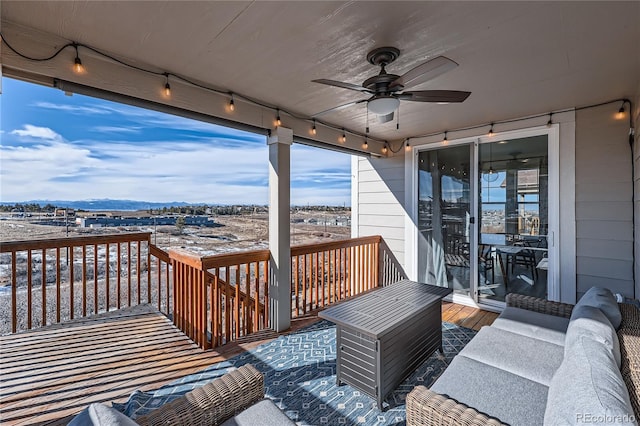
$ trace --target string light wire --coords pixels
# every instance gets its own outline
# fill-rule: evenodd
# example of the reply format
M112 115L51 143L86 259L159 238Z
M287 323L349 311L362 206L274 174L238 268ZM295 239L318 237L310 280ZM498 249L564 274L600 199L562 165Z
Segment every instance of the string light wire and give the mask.
M65 50L70 47L76 50L81 47L121 65L152 75L170 77L188 84L211 92L228 96L233 95L257 106L279 112L283 112L296 119L310 121L310 117L301 116L286 110L270 105L248 96L207 86L196 82L182 75L170 72L152 70L132 64L83 43L71 42L62 45L49 56L39 58L29 56L19 51L8 42L4 34L0 31L0 40L14 53L21 58L36 62L44 62L52 60ZM612 100L578 107L559 110L548 113L537 114L519 118L497 121L493 124L505 124L519 122L549 116L551 121L552 115L567 112L584 110L614 103L622 102L621 110L626 102L632 105L631 101L625 97ZM313 119L327 128L350 133L361 138L370 139L382 144L388 143L388 141L352 131L346 131L339 127L323 121ZM445 134L478 129L484 127L490 123L484 123L476 125L446 130ZM435 136L444 132L436 132L410 136L412 138L423 138ZM630 142L633 138L635 129L630 121ZM395 153L399 151L408 139L405 139L397 151L392 150L389 144L389 149Z

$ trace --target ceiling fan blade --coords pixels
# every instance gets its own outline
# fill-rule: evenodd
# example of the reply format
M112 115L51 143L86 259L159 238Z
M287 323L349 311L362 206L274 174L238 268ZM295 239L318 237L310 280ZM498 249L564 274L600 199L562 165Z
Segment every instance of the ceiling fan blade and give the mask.
M324 115L328 113L337 111L351 106L365 102L367 102L367 99L363 99L356 101L352 102L338 106L322 111L311 116L312 118L316 118L320 116Z
M394 116L394 112L392 112L386 115L380 115L379 114L378 119L380 123L385 123L393 120Z
M332 80L326 79L319 79L315 80L312 80L312 82L343 88L351 90L369 93L373 93L368 89L364 87L349 83Z
M421 64L410 70L392 82L389 86L400 85L405 87L414 86L423 83L457 67L457 63L446 57L442 56L439 56Z
M424 91L412 91L406 92L396 95L398 99L411 101L422 102L445 103L457 103L462 102L467 99L472 92L447 90L426 90Z

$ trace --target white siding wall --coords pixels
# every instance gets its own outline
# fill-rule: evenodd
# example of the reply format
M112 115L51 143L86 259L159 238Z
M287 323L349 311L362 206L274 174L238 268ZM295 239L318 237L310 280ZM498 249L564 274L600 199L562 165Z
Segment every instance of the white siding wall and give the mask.
M352 233L358 236L381 235L401 266L405 264L405 249L404 245L405 235L405 217L404 202L405 192L404 169L404 155L399 155L391 158L370 158L354 157L353 166L354 181L352 206L354 210L353 227Z
M633 246L632 217L633 213L631 172L632 164L632 155L628 141L628 119L615 120L615 107L606 106L578 111L576 115L576 236L577 294L578 298L593 285L602 286L630 297L634 297L633 268Z

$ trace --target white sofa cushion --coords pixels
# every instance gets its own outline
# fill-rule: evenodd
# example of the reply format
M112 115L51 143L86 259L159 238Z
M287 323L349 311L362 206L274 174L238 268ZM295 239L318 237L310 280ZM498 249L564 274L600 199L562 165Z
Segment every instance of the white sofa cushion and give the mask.
M131 419L115 409L99 403L93 403L86 408L72 419L68 426L138 426L138 424Z
M545 341L558 345L564 346L566 332L569 322L568 318L550 315L515 307L506 307L497 319L492 323L492 327L500 328L504 330Z
M615 359L610 340L604 339L600 333L601 324L587 316L599 316L589 307L579 308L576 319L570 322L565 343L565 357L560 367L556 372L549 387L547 404L543 423L550 425L569 425L590 423L627 425L635 423L628 392Z
M544 341L525 336L491 326L482 328L478 333L465 347L458 356L464 356L506 371L547 386L549 385L554 374L561 364L564 356L564 347Z
M621 363L621 355L619 341L617 334L610 322L601 310L595 307L582 305L574 307L565 340L565 357L570 356L574 349L572 345L574 341L580 339L585 335L602 343L604 348L610 350L619 370Z
M258 425L263 426L284 426L291 425L295 426L295 423L291 420L269 399L264 399L251 406L224 422L221 426L254 426Z
M502 422L514 426L522 425L526 426L542 424L547 400L547 387L541 384L503 370L463 356L456 356L446 370L430 388L434 392L445 395L471 407L489 416L497 418Z
M598 287L592 287L582 296L575 306L574 309L581 306L591 306L600 309L610 322L615 329L618 329L621 323L622 319L621 313L615 297L611 291L607 289Z

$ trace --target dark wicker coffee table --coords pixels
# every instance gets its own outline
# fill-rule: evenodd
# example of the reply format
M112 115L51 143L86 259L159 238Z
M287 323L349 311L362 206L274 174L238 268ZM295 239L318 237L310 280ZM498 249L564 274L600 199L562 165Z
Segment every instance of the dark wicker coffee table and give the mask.
M346 383L375 398L381 410L384 398L393 390L437 349L442 351L441 306L441 299L451 293L451 289L405 280L380 288L320 312L318 316L336 324L337 366L337 384Z

